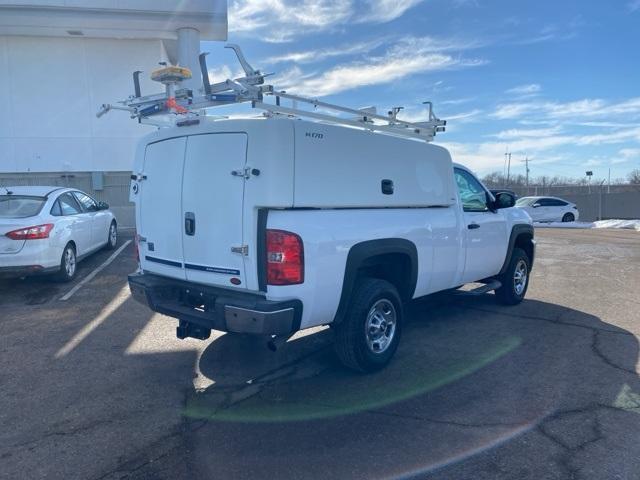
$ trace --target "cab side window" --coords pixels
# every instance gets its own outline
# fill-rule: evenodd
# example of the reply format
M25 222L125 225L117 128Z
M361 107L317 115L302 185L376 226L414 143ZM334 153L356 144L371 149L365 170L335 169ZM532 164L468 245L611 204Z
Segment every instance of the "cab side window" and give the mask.
M485 212L489 210L487 203L487 193L477 179L468 172L464 170L456 168L454 171L455 179L463 206L463 210L467 212Z
M82 213L82 209L78 203L72 195L67 192L59 197L56 203L59 204L60 213L62 216L73 215L77 214ZM55 215L54 210L52 210L52 214Z
M87 212L93 212L98 211L98 207L97 202L87 195L80 192L72 192L76 198L81 204L83 209Z

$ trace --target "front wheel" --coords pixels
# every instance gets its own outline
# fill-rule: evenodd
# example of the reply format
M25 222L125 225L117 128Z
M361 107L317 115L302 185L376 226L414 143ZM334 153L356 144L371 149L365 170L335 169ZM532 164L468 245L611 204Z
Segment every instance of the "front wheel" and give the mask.
M515 305L521 302L524 298L529 285L530 260L525 251L519 248L514 248L507 270L503 274L498 277L502 285L495 293L498 300L502 303L508 305Z
M357 285L354 292L346 315L340 323L335 326L335 349L340 360L347 367L360 372L373 372L384 368L390 361L397 349L401 334L403 316L402 303L397 290L393 285L386 281L372 278L364 278Z
M117 244L117 226L115 221L112 221L109 228L108 235L108 239L107 243L105 247L108 250L114 250Z
M571 213L566 213L562 218L562 222L566 223L568 222L572 222L575 220L575 216Z

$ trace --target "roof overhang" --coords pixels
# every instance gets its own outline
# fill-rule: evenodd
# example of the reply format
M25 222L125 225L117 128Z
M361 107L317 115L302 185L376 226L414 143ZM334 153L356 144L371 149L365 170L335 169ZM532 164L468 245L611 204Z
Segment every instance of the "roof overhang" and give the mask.
M0 0L0 35L112 38L135 39L176 39L176 29L188 27L198 29L201 40L227 40L227 0L183 0L178 2L153 0L47 0L32 1L28 4L17 4L15 0Z

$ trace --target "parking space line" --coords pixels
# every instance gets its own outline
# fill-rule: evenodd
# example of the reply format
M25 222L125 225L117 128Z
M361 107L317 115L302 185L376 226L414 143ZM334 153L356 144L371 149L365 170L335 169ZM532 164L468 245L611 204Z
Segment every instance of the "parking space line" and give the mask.
M55 358L62 358L72 351L83 341L129 298L130 294L128 285L125 285L118 293L101 311L98 316L87 324L75 335L55 354Z
M80 288L90 281L102 270L106 267L130 244L132 240L128 240L120 247L103 263L95 269L83 279L76 285L67 293L58 300L65 301L72 297Z

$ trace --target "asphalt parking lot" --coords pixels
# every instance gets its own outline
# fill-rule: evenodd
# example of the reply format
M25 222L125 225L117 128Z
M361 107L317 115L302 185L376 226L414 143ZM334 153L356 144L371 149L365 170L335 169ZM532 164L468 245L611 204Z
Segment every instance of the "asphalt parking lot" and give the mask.
M175 339L175 321L152 313L129 297L125 276L134 269L132 244L65 302L59 299L73 287L38 278L0 282L0 425L0 478L160 479L189 478L251 479L346 478L521 479L640 479L640 391L638 349L640 334L640 234L634 231L537 229L538 255L527 300L515 308L496 305L491 294L475 298L440 295L411 305L402 343L392 365L379 374L364 376L343 371L332 354L330 329L296 337L275 354L251 337L216 335L206 342ZM79 281L107 259L112 252L103 252L79 265Z

